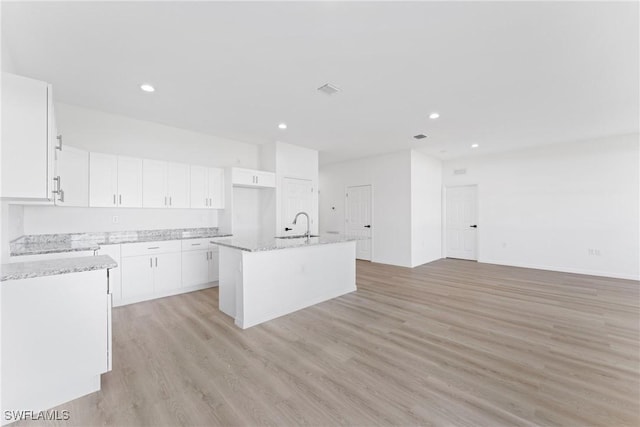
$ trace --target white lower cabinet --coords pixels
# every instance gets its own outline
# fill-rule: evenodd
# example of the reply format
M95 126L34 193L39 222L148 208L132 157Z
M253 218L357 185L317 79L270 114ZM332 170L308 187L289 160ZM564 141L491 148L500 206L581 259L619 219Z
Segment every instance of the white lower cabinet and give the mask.
M131 302L137 301L153 297L153 257L145 254L140 256L124 257L121 259L122 277L122 297L124 301Z
M209 249L198 250L183 252L182 257L182 281L183 287L190 287L195 286L209 282Z
M208 239L193 239L191 240L184 240L182 244L182 285L186 288L197 286L218 281L219 274L218 259L218 249L217 245L211 245Z
M107 270L90 271L16 280L2 282L1 330L2 336L2 375L1 382L3 415L5 410L40 410L57 406L63 403L100 389L100 375L110 370L109 360L111 352L110 329L110 303L111 295L107 293Z
M154 293L166 293L164 292L179 290L181 286L181 252L175 252L173 253L169 253L159 254L154 257Z
M122 305L214 286L219 276L218 246L210 244L210 238L168 241L139 243L122 244L119 259L121 282L121 299L116 299L117 291L114 287L114 305ZM116 259L116 254L107 253Z

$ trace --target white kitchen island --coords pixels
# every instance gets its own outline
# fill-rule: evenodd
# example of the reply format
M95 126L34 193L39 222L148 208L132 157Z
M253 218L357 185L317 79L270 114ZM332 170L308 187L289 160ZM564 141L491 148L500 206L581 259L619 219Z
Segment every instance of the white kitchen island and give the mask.
M356 239L337 235L324 235L318 237L285 239L277 238L235 237L222 239L214 242L220 246L219 257L220 270L219 285L219 307L221 311L235 319L235 324L244 329L356 290L355 269Z

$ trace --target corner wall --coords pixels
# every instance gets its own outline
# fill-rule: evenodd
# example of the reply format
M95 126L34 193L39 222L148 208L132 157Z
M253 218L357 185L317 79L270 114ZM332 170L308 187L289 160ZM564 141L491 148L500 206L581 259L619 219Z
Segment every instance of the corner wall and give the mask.
M319 181L320 194L319 201L320 233L332 232L345 233L345 193L348 186L372 185L372 262L412 267L411 212L411 152L407 150L389 154L327 165L320 168Z
M482 262L613 277L636 279L640 278L640 146L638 133L591 140L538 147L530 149L448 161L443 164L443 185L448 186L477 184L479 209L478 260ZM453 175L455 169L466 169L466 175Z
M442 165L441 161L417 151L411 151L411 266L415 267L442 258Z

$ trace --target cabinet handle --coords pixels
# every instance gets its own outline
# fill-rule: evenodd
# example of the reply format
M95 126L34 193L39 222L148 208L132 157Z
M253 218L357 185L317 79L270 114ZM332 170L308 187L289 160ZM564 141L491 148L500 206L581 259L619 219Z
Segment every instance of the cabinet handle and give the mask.
M156 246L152 247L148 247L149 250L154 249L159 249L159 246Z
M64 194L64 190L60 189L59 192L59 200L60 202L64 202L65 201L64 198L65 200Z
M205 206L208 206L208 198L205 198Z
M154 267L153 266L153 261L151 257L150 258L150 268Z
M164 205L167 206L167 198L165 195L164 200Z
M209 252L207 252L206 255L207 258L205 259L209 260Z
M256 184L260 183L259 182L259 176L256 176Z
M172 198L170 195L169 200L169 205L172 206Z
M113 194L113 204L116 205L116 196L117 195Z
M159 258L155 257L155 267L159 266L158 265L158 259Z
M57 135L56 139L57 139L59 143L55 148L56 149L60 151L62 151L63 143L62 139L62 135Z
M197 246L201 245L201 243L192 243L192 246Z
M119 195L119 205L123 204L122 203L122 195Z

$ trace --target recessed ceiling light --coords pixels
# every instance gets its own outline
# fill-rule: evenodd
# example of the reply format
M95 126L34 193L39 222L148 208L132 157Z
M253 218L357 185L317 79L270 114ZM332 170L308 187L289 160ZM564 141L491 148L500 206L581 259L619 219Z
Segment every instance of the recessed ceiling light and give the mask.
M430 119L436 119L440 117L439 113L435 112L433 114L432 112L429 116Z
M155 90L155 89L152 85L148 84L142 84L140 87L140 89L146 92L154 92Z
M471 145L471 148L478 148L479 146L479 144L475 143Z
M287 129L287 125L284 123L280 123L278 126L279 129Z
M327 83L317 89L319 91L327 95L332 95L339 92L340 88L332 84L328 83Z

